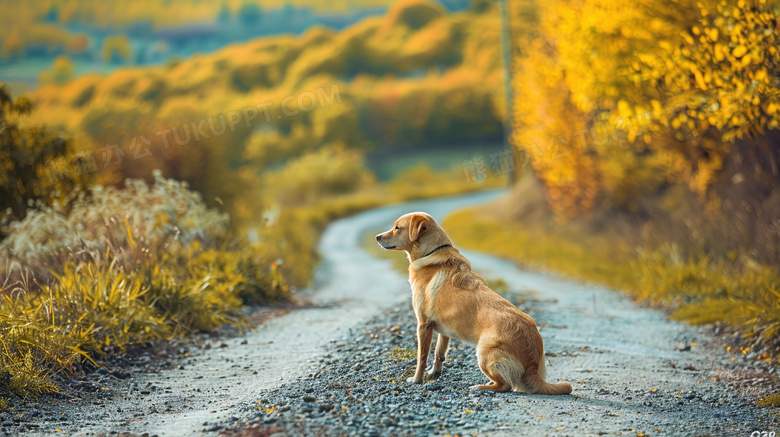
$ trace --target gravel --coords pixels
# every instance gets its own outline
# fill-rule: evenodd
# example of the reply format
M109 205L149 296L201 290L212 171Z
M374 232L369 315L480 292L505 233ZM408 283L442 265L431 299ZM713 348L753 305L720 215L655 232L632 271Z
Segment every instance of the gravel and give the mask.
M587 363L604 351L586 347L574 352L568 348L548 347L547 357L554 364L548 372L551 382L561 379L558 369L568 361L575 365L580 380L573 380L574 394L567 396L543 396L512 392L508 393L476 392L467 387L487 380L478 368L473 348L453 341L441 378L420 384L407 383L406 379L413 371L415 359L408 356L416 350L414 315L409 304L403 304L373 319L364 327L332 343L316 372L274 390L257 393L257 399L241 406L236 420L221 424L223 435L368 435L548 435L554 433L561 435L717 435L750 433L755 430L776 430L779 423L777 409L756 407L748 398L755 394L718 381L717 375L728 371L692 372L669 366L632 381L613 380L608 369L586 368ZM681 381L678 372L688 374L690 381ZM723 364L732 362L722 355Z

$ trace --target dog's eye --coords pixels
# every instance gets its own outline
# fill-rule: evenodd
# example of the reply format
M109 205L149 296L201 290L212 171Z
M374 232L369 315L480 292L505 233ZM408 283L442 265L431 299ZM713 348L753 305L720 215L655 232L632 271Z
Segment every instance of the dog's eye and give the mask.
M396 226L395 229L396 231L400 230L399 226Z

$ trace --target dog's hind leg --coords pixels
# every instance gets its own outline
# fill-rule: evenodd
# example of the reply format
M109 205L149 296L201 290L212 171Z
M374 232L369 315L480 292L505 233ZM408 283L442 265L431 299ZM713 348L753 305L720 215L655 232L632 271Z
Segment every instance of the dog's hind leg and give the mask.
M477 349L478 364L483 373L491 380L491 383L484 385L477 385L469 388L480 390L490 390L496 392L505 392L512 390L512 384L505 379L502 371L506 364L504 361L506 353L498 348L491 345L487 345L485 341L480 340Z

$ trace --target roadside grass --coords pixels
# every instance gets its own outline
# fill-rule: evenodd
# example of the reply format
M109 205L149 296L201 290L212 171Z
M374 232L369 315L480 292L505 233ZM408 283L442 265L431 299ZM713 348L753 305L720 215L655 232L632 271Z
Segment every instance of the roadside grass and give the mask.
M759 406L764 407L769 407L780 406L780 393L770 395L763 399L759 400Z
M189 191L186 184L161 178L159 173L151 186L140 180L127 180L124 189L98 187L76 200L67 212L52 208L32 209L24 220L12 224L9 236L0 245L5 269L0 274L0 397L18 396L24 398L58 390L47 377L58 372L71 373L95 366L99 356L122 350L130 345L215 329L226 323L241 324L239 310L248 302L265 302L289 297L290 290L267 250L241 241L228 241L228 216L206 207L197 193Z
M52 374L72 375L98 366L98 359L147 341L184 337L194 332L215 330L226 324L242 325L240 311L246 304L267 303L292 297L295 285L307 285L318 260L316 245L321 231L333 219L385 204L432 196L455 194L500 186L500 178L484 184L469 183L457 172L435 173L423 168L413 168L387 184L373 185L344 194L331 194L301 205L281 207L277 216L258 228L255 243L245 238L231 241L228 215L206 207L199 194L190 191L186 183L163 179L158 172L152 185L139 180L127 180L123 189L97 187L81 196L65 211L53 207L30 211L24 220L11 224L9 236L0 243L0 257L5 264L0 272L0 409L8 408L12 396L27 398L58 391L51 381Z
M407 361L416 357L416 351L412 349L407 348L403 348L399 346L394 346L392 351L390 353L390 358L394 361L400 362Z
M686 257L675 245L664 245L650 250L628 246L607 233L586 235L561 227L521 224L478 214L476 207L456 212L444 219L443 225L455 243L465 248L492 254L509 259L534 269L550 270L585 281L601 283L611 288L627 291L635 298L672 311L672 318L694 324L724 323L736 329L746 337L749 345L741 349L744 354L754 348L762 349L757 358L770 361L780 356L780 275L771 268L733 260L715 259L710 256Z

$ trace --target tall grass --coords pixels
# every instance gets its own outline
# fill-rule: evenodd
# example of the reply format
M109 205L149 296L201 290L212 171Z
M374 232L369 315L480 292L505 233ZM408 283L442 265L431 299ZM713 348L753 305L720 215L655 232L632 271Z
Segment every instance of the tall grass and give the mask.
M272 300L287 297L290 291L279 270L272 251L263 246L227 240L228 217L206 207L198 194L190 191L185 183L163 179L158 172L152 185L136 180L128 180L123 189L98 187L82 195L65 211L53 207L31 211L24 220L12 225L9 237L0 244L1 256L7 260L0 287L0 396L18 395L24 397L57 390L45 377L54 372L73 372L107 352L150 340L169 338L217 328L226 323L240 323L239 311L246 302Z

